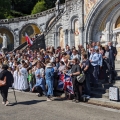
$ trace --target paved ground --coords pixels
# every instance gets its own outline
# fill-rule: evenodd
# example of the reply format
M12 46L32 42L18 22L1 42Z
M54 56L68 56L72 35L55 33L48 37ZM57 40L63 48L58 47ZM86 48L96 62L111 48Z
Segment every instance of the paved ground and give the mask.
M8 99L14 105L5 107L4 105L0 104L0 120L119 120L120 118L120 111L118 110L91 105L84 103L73 103L70 101L62 101L58 100L50 102L46 102L46 98L44 97L39 98L34 94L18 92L16 92L18 103L19 104L14 104L14 96L13 92L10 91ZM0 101L2 101L1 95L0 97Z

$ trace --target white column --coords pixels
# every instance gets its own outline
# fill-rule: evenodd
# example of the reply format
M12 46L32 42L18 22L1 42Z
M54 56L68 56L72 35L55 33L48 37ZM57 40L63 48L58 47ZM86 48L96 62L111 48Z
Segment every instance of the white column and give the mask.
M59 45L59 33L57 32L55 32L55 47L56 49Z

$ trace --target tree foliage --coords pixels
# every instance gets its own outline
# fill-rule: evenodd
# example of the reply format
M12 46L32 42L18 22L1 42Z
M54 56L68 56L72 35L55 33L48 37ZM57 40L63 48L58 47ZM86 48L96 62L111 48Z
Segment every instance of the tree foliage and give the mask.
M36 5L34 7L32 11L32 14L35 14L43 11L46 10L45 3L45 1L41 0L43 1L38 1Z
M34 6L39 0L11 0L12 2L12 6L13 10L20 12L24 14L31 14L31 10L32 10Z
M47 9L49 9L53 7L55 7L55 2L58 0L0 0L0 19L9 18L24 16L26 15L38 13ZM60 0L60 3L64 3L66 1L64 0Z
M2 19L6 18L10 11L10 7L11 3L10 0L0 0L0 18Z

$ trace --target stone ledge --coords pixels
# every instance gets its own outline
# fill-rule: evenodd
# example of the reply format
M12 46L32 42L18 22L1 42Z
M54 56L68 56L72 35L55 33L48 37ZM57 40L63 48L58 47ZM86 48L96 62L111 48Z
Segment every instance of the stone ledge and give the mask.
M88 100L89 101L84 103L89 104L98 105L95 107L100 106L116 109L119 109L120 111L120 102L110 101L109 99L101 98L91 98ZM16 90L15 91L16 92L22 92L20 93L31 95L35 95L35 93L23 92ZM65 94L63 93L58 93L58 94L59 97L57 97L58 99L60 97L60 98L66 97L65 96ZM13 89L9 89L9 93L12 92L14 91L12 90Z
M99 98L90 98L92 99L88 100L88 104L92 104L102 106L111 108L120 109L120 102L111 101L107 99Z

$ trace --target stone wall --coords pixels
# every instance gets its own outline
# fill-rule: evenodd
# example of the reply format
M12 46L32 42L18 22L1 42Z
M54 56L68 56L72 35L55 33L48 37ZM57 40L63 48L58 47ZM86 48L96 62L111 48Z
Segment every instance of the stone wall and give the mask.
M51 45L56 47L60 45L60 38L61 40L60 35L61 37L60 32L61 27L63 30L63 39L65 44L62 47L64 46L64 48L66 44L69 44L71 46L75 45L75 23L74 25L75 20L78 20L79 22L79 28L80 32L79 37L79 44L82 44L83 42L83 38L82 40L83 34L82 29L81 29L83 26L83 13L82 15L83 7L83 1L81 0L66 0L65 7L63 14L62 13L61 18L57 21L55 25L52 29L50 33L46 36L46 41L47 39L46 44L47 42L46 46L50 46ZM55 42L52 42L52 40L55 40ZM52 32L52 36L51 34Z

